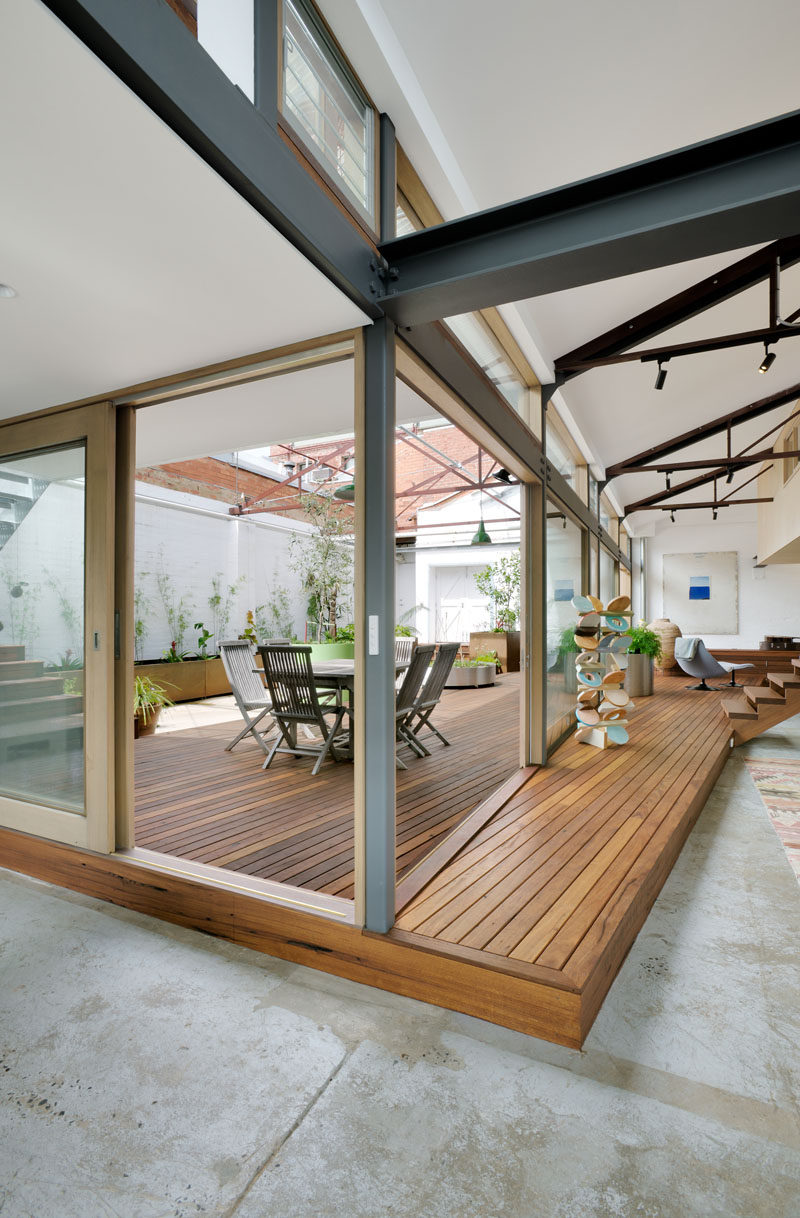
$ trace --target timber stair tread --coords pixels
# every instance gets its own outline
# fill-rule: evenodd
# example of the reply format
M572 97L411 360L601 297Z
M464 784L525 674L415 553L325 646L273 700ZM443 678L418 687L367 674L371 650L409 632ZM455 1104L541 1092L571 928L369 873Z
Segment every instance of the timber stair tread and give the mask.
M47 675L46 676L9 680L0 679L0 704L26 700L32 697L43 697L48 696L48 692L54 696L63 692L64 676Z
M4 661L0 660L0 681L19 679L34 679L44 675L44 661L28 660L22 660Z
M80 694L55 693L44 696L4 703L0 701L0 725L13 721L20 722L25 721L35 724L39 716L43 714L49 718L82 712L83 700Z
M758 710L749 702L743 698L730 698L722 700L722 706L728 719L758 719Z
M800 687L800 671L793 673L767 673L767 679L768 683L772 688L781 693L794 688Z
M783 693L768 686L745 686L743 691L745 696L752 705L757 706L760 704L777 703L784 701L784 697Z
M4 645L0 647L0 662L4 663L9 662L24 661L25 657L25 648L21 645Z
M83 714L73 714L65 717L29 722L19 722L11 724L0 724L0 742L27 736L31 738L82 728L84 719Z

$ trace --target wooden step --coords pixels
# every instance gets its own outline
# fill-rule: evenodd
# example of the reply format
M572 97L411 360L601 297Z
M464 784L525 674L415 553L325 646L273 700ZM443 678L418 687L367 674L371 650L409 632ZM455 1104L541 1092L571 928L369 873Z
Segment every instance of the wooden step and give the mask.
M0 704L16 702L42 697L61 694L64 686L64 677L60 675L17 680L0 680Z
M83 699L81 694L65 694L58 692L48 695L10 702L0 703L0 725L17 722L29 722L44 718L53 719L75 714L80 714L83 710Z
M767 686L746 686L743 691L746 698L756 707L761 704L774 704L784 702L783 694Z
M791 662L794 669L800 672L800 658L793 658Z
M43 744L49 739L72 732L83 732L84 718L82 714L75 714L63 718L42 720L35 724L28 722L0 725L0 754L4 753L7 747L12 746L16 748L22 744L37 743Z
M745 698L730 698L728 699L723 699L721 703L723 709L729 720L738 719L758 719L758 710L751 705Z
M41 677L44 672L44 661L28 660L0 662L0 681Z
M25 657L25 646L5 645L0 647L0 662L24 661Z
M767 678L768 684L776 691L783 694L791 693L792 689L800 688L800 672L792 673L768 673Z

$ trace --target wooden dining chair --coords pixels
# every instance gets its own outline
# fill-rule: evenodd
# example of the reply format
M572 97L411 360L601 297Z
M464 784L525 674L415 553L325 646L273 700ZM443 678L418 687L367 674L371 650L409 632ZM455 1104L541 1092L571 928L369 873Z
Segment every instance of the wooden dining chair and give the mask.
M424 644L417 646L396 697L395 723L396 727L396 740L399 745L407 745L419 757L430 756L429 751L407 730L407 723L414 714L418 704L422 687L429 672L429 668L435 652L435 644ZM404 762L396 756L397 766L402 769L408 768Z
M220 656L237 706L245 722L245 726L224 749L229 752L250 733L265 753L269 750L265 737L273 725L271 719L267 727L259 726L272 709L272 704L259 674L254 671L254 655L251 643L246 638L220 642Z
M349 708L342 706L323 706L318 697L311 660L311 647L306 645L263 645L258 648L262 661L273 714L280 733L262 767L268 769L278 752L297 756L315 756L316 760L311 775L316 776L325 758L329 756L335 761L341 760L336 750L335 741ZM299 726L317 727L322 740L297 743L297 730ZM335 717L330 725L325 718L331 715Z
M405 723L405 730L419 743L418 737L421 731L427 727L446 747L451 743L430 721L432 713L439 704L444 688L459 649L460 643L439 643L437 654L429 676L422 690L415 709Z

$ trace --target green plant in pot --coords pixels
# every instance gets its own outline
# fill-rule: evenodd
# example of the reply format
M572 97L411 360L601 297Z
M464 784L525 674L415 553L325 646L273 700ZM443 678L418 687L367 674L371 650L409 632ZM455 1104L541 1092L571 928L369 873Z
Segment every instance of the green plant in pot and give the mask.
M575 630L573 625L564 628L560 637L555 660L549 672L557 674L563 674L566 691L574 694L577 689L577 677L573 657L580 651L575 641Z
M495 632L515 631L519 613L521 566L519 551L495 561L473 576L478 590L488 598L494 607L495 624L494 628Z
M162 708L174 705L163 687L155 683L147 676L136 676L134 684L134 716L138 724L137 735L144 735L153 734Z
M627 633L630 640L628 648L628 662L625 687L631 699L651 696L653 692L653 665L661 656L661 642L658 635L643 624L637 627L631 627Z

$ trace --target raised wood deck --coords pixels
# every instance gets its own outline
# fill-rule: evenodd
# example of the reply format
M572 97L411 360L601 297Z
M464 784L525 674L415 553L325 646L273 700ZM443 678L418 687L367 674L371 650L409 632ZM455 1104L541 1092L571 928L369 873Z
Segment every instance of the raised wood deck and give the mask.
M399 913L394 934L432 950L448 950L467 959L481 957L486 966L573 989L580 995L582 1040L608 988L667 875L728 754L731 728L721 711L721 694L700 695L685 691L686 678L659 678L655 697L640 700L630 723L630 744L606 752L569 740L557 750L548 768L538 771Z
M278 903L248 891L239 875L233 885L214 884L188 869L147 865L134 855L103 856L0 829L1 864L311 967L466 1013L573 1047L579 1047L728 756L732 728L721 708L722 695L687 692L685 677L658 678L654 698L640 700L630 724L630 745L604 752L567 740L546 768L536 773L470 837L463 826L454 832L448 852L441 829L431 837L450 858L406 903L389 935L369 934L341 920L307 913L300 901ZM183 781L194 786L190 801L202 798L218 753L204 749L183 764ZM424 781L409 799L409 811L429 793ZM407 867L400 891L413 891L416 871ZM484 730L477 757L496 743Z
M208 865L348 898L353 895L353 766L327 762L317 777L310 776L311 763L278 754L268 772L261 769L263 756L254 741L244 741L230 754L223 749L239 728L229 723L139 739L135 747L135 845ZM491 688L446 691L433 721L451 742L449 748L429 736L431 757L420 759L403 752L408 769L397 773L397 873L400 878L519 767L520 674L505 674Z

